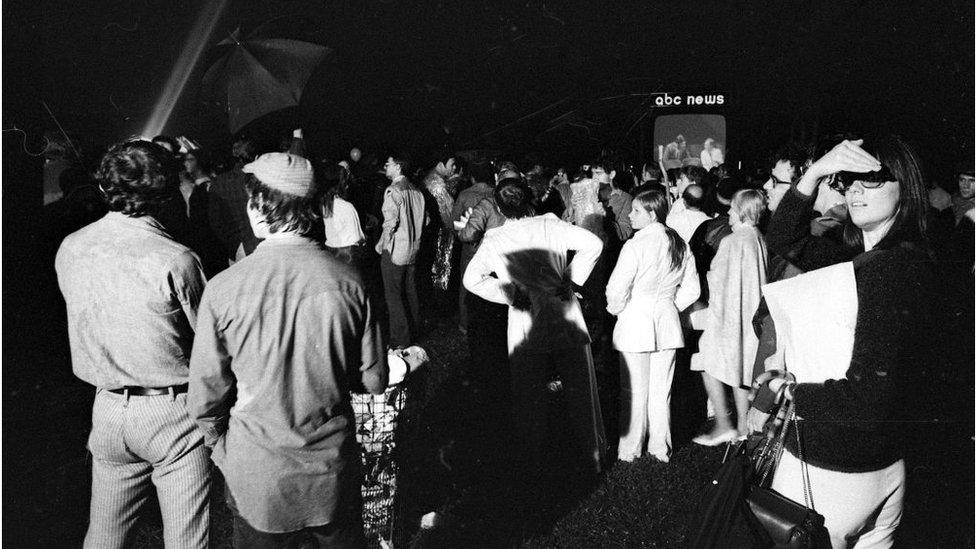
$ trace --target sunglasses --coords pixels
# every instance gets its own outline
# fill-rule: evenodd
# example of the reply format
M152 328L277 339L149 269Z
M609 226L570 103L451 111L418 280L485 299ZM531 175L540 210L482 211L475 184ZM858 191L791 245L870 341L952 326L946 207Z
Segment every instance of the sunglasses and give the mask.
M896 180L887 168L882 167L882 169L878 171L864 173L848 172L839 172L833 175L828 183L829 187L843 195L856 182L860 183L863 188L868 189L876 189L882 187L888 182Z

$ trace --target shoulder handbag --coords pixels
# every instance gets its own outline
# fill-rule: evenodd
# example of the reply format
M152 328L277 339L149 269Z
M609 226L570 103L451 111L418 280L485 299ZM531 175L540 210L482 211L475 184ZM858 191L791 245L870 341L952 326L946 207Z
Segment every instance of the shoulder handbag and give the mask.
M830 549L831 545L828 533L824 525L824 518L814 509L807 466L803 459L802 445L800 440L799 423L796 419L793 401L782 404L769 428L752 452L752 463L755 471L754 482L748 489L746 500L755 520L754 525L757 535L767 547L779 548ZM769 488L784 448L784 441L791 421L797 438L798 457L801 462L804 496L804 504L798 503Z

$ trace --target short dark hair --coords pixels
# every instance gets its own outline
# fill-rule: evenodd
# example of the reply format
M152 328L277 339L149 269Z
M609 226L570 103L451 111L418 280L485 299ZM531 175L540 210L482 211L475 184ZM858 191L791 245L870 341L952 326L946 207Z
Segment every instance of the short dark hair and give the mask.
M469 163L463 158L459 156L454 156L454 162L456 170L460 174L467 174L469 167Z
M703 167L692 165L687 165L680 168L680 173L684 175L695 184L704 185L708 173Z
M772 156L769 163L769 168L772 169L781 161L785 161L789 163L794 172L793 180L787 183L796 183L802 175L805 164L809 158L809 154L805 148L793 143L788 143L777 150Z
M688 208L700 210L702 209L704 202L704 191L703 187L697 184L691 184L686 188L682 194L682 198L685 204Z
M480 183L486 183L490 185L494 183L494 175L491 164L486 161L477 161L471 163L468 173L475 182Z
M201 148L188 150L184 157L192 155L196 159L199 169L205 174L212 172L213 164L212 155L208 150Z
M396 164L400 166L402 175L409 176L412 163L410 155L404 151L395 151L390 156Z
M141 140L118 143L112 146L103 156L96 174L96 179L104 195L110 211L118 211L132 217L137 217L155 214L163 204L175 196L175 191L179 184L179 167L174 156L161 146L151 142Z
M252 174L247 174L245 185L249 195L249 206L253 206L264 216L269 232L274 233L281 231L293 231L305 236L312 234L317 223L321 222L321 192L317 192L307 197L301 197L282 192L267 186Z
M532 206L533 195L528 185L519 178L507 178L498 182L494 192L494 199L499 210L507 219L517 219L534 215L534 210Z
M238 162L244 163L248 163L252 161L256 158L258 149L254 139L247 135L242 135L233 141L232 148L232 154Z

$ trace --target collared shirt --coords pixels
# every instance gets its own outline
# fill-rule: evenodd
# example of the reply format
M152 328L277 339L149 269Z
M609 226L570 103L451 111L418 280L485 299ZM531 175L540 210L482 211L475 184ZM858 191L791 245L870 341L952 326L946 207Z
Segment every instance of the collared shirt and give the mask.
M708 215L701 211L687 208L682 198L675 205L669 213L666 220L666 225L670 227L676 231L686 243L690 243L691 239L699 225L711 219Z
M55 263L60 287L66 301L73 372L77 377L100 388L114 389L126 386L161 387L187 383L189 354L192 347L197 308L205 283L204 274L199 260L190 249L174 241L153 217L130 217L118 212L110 212L101 219L68 236L59 249Z
M391 183L384 193L384 200L382 208L383 224L380 245L383 250L390 253L392 262L397 265L408 265L414 263L420 246L421 233L426 219L424 195L405 177L401 176Z
M508 340L510 354L522 344L541 352L590 343L583 315L570 283L583 285L599 259L603 246L602 241L590 232L560 220L551 213L540 216L508 220L501 226L487 231L478 250L463 275L463 284L467 290L488 301L509 305ZM520 310L514 306L513 295L517 292L527 295L532 305L528 309ZM567 260L569 250L576 251L571 261Z
M212 458L222 471L242 517L255 529L266 532L288 532L332 522L342 488L358 482L359 457L349 393L369 368L387 368L385 350L360 277L350 266L333 258L321 245L302 237L281 235L268 238L251 254L214 278L203 296L191 364L188 409L204 433L206 444L213 446Z

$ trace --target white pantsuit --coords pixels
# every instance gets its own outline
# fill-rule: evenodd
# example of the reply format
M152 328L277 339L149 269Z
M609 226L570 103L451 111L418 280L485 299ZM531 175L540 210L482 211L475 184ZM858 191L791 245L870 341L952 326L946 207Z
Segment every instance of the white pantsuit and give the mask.
M655 352L634 353L620 352L620 374L621 396L620 435L618 447L618 458L629 462L642 455L646 443L647 453L663 461L668 461L671 451L670 414L671 389L675 363L675 349L668 349Z
M669 459L671 449L669 404L675 361L675 349L685 346L678 313L699 298L700 286L692 254L686 249L681 262L676 268L671 268L670 241L666 227L658 222L636 231L633 238L625 243L607 286L607 311L618 316L613 336L614 347L621 353L621 433L618 449L619 458L628 462L643 454L646 439L646 451L664 462Z

